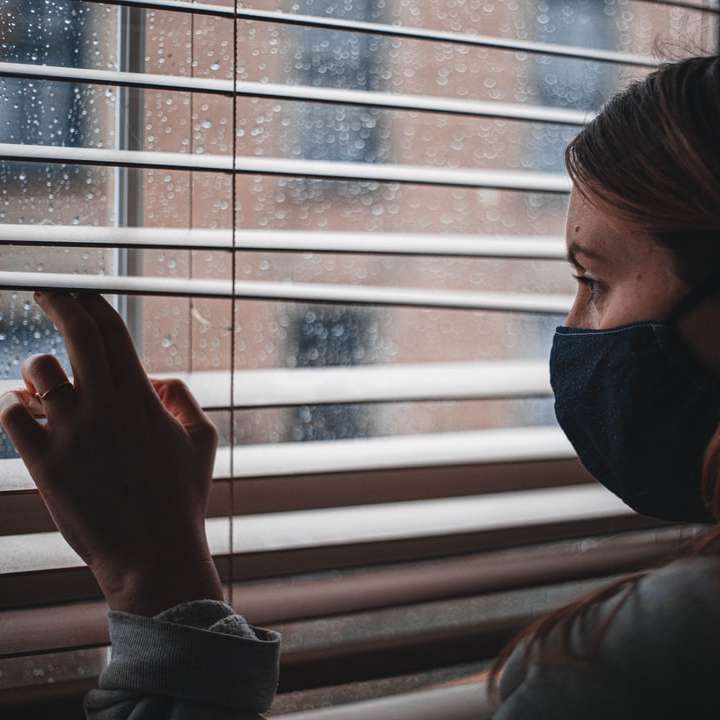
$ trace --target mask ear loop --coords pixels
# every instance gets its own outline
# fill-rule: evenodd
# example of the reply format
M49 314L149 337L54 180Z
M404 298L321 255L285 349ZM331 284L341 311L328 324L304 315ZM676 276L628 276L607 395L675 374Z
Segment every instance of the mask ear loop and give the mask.
M720 271L711 273L699 283L692 287L688 292L668 315L666 321L672 323L676 323L677 319L686 314L693 309L708 297L720 290Z

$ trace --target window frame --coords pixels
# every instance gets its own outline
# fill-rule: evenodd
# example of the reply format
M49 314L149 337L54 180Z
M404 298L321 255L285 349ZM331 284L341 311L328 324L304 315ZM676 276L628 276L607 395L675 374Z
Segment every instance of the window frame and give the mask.
M145 9L120 5L117 9L119 15L117 36L119 71L143 73L145 68ZM122 150L141 150L143 146L144 131L143 112L144 89L122 86L118 88L118 100L116 106L116 147ZM141 171L119 165L115 170L115 227L143 227L143 201ZM118 294L115 298L115 306L125 321L139 354L143 352L143 301L141 296ZM113 251L114 274L130 276L142 275L142 249L118 248Z

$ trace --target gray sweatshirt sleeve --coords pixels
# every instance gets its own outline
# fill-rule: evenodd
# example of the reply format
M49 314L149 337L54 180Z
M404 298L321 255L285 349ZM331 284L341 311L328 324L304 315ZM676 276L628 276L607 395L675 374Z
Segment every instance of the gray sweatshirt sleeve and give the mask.
M113 611L108 612L111 644L111 660L99 679L98 688L89 692L85 699L86 717L91 720L257 720L271 705L278 685L280 634L274 631L250 625L227 604L212 600L201 600L178 605L151 618Z
M585 650L595 631L620 604L619 608L592 662L581 664L556 654L554 660L542 663L531 661L525 673L520 647L511 655L500 681L500 703L493 720L578 720L628 720L647 717L656 720L663 718L708 717L707 709L716 706L717 656L720 649L720 558L707 556L679 560L644 577L624 604L620 595L593 606L584 619L573 624L570 637L573 650ZM545 647L551 652L560 648L560 633L553 631Z

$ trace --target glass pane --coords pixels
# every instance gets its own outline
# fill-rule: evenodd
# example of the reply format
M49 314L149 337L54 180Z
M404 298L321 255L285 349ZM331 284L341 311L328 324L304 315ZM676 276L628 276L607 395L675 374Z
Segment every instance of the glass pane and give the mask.
M74 82L32 81L2 77L0 81L0 142L76 147L112 148L115 144L115 118L118 90ZM34 64L117 69L117 10L89 3L79 3L68 0L3 0L0 4L4 29L0 61ZM73 227L88 225L113 225L116 208L114 196L116 186L114 170L82 165L0 161L0 223L23 225L62 225ZM69 371L65 349L57 333L26 292L0 291L0 379L20 378L20 365L26 356L36 353L54 353ZM80 249L10 246L1 246L2 271L106 274L114 271L117 253L111 250L87 247ZM0 458L16 456L4 434L0 431Z

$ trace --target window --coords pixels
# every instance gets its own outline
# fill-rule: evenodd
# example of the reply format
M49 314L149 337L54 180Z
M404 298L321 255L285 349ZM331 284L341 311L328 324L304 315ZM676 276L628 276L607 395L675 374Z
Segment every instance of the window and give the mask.
M87 22L87 9L69 0L49 4L43 0L13 0L4 7L6 30L0 55L3 61L19 63L48 64L69 67L82 67L84 45L81 40ZM5 79L3 103L0 113L0 141L10 143L74 146L82 145L82 127L83 105L81 100L82 88L74 83L29 83L18 80ZM39 166L28 163L27 168L37 170Z
M295 320L292 327L292 336L289 344L292 349L292 357L297 367L349 366L363 364L365 349L372 341L371 329L374 322L371 312L345 308L336 310L317 307L305 309ZM288 440L298 441L348 439L372 436L372 411L367 405L333 404L332 405L302 406L295 409L288 431Z
M392 139L384 126L383 110L359 105L312 103L297 103L291 111L292 120L282 142L291 155L310 160L372 163L390 160ZM291 69L287 80L306 87L367 91L384 89L383 66L387 56L384 44L369 34L329 30L315 27L299 26L290 29L288 39ZM320 181L307 178L290 178L285 183L289 202L301 204L310 201L321 203L332 197L351 200L359 195L373 192L375 185L342 180ZM377 23L383 20L383 4L367 0L357 0L351 3L339 3L334 0L303 0L292 4L293 11L307 15Z
M73 147L85 144L89 104L93 101L82 84L67 82L29 82L25 80L2 77L0 81L0 143L37 144ZM3 4L3 26L0 62L82 67L89 53L85 39L92 22L92 8L70 0L49 3L44 0L6 0ZM25 300L7 302L7 293L0 293L0 375L19 378L20 363L27 355L44 352L54 353L67 362L64 348L50 323ZM19 220L24 221L27 208L39 201L38 188L47 187L44 197L50 198L58 187L72 188L75 193L87 178L87 192L93 192L91 176L79 166L62 168L55 164L17 162L12 164L4 163L0 171L4 206L2 212L3 218L17 214ZM0 433L0 458L16 456L4 434ZM37 262L34 269L43 269L43 262ZM14 260L5 256L5 266ZM51 213L54 208L46 207L46 212Z
M367 34L332 31L308 27L301 27L293 30L290 41L294 46L294 73L296 82L301 85L358 90L373 90L382 88L380 53L377 40ZM355 162L376 162L379 156L381 111L355 106L332 106L315 103L305 103L298 106L297 131L299 136L300 156L307 159ZM294 4L294 11L300 14L322 16L352 20L382 22L382 13L377 11L382 4L368 0L356 0L351 3L339 3L334 0L305 0Z
M250 621L287 627L295 650L318 642L350 660L325 667L328 689L301 663L281 677L281 712L414 688L492 659L489 638L577 589L587 575L586 550L603 559L601 576L638 568L657 558L668 535L629 512L584 472L554 421L546 367L551 331L566 312L575 287L564 259L563 225L569 184L555 155L610 92L652 68L651 47L657 36L715 47L719 12L645 0L461 0L427 3L420 0L261 0L238 7L218 2L194 14L192 3L140 0L129 9L113 2L0 0L0 18L12 25L13 43L0 47L0 389L16 386L21 359L30 352L53 351L67 364L61 342L32 306L33 287L96 288L110 294L125 314L150 374L183 376L222 432L207 522L211 547L225 582ZM104 608L90 575L59 537L27 473L5 441L0 453L0 694L33 693L50 682L58 694L97 675L107 646ZM400 640L407 649L356 674L357 642L365 637L382 649ZM455 641L461 632L486 644L481 658ZM427 640L437 644L421 668L414 648ZM575 59L558 53L558 43L577 46ZM588 46L604 50L603 63L588 55ZM315 601L299 604L308 587ZM392 627L405 608L406 625ZM512 184L498 170L516 171ZM441 652L448 666L432 666Z
M539 100L545 106L561 106L583 111L597 111L617 87L618 77L611 66L603 63L585 63L557 57L537 56L533 60L535 80ZM532 20L533 37L541 42L569 45L580 45L592 48L607 49L616 46L616 28L622 23L611 3L588 0L569 3L565 0L546 0L539 4ZM537 142L534 151L537 169L560 172L564 167L563 151L569 139L569 131L558 133L558 127L537 127L532 138Z
M294 48L294 81L303 86L369 91L382 89L382 50L376 38L367 34L353 33L302 26L291 30L289 41ZM300 158L313 160L370 163L384 161L390 152L389 141L381 137L382 111L356 105L333 105L318 103L298 103L294 109L296 115L290 130ZM293 318L291 354L297 367L345 366L363 363L364 348L373 340L368 334L372 309L361 312L349 307L334 309L321 306L307 309ZM360 405L336 404L300 407L293 411L288 439L302 440L325 440L368 436L373 409ZM351 3L338 3L334 0L303 0L293 5L292 10L301 14L322 16L367 22L383 21L382 4L368 0L357 0ZM323 199L329 191L338 198L351 200L360 193L371 191L370 185L341 181L316 181L293 178L287 185L291 193L301 202L306 198Z

